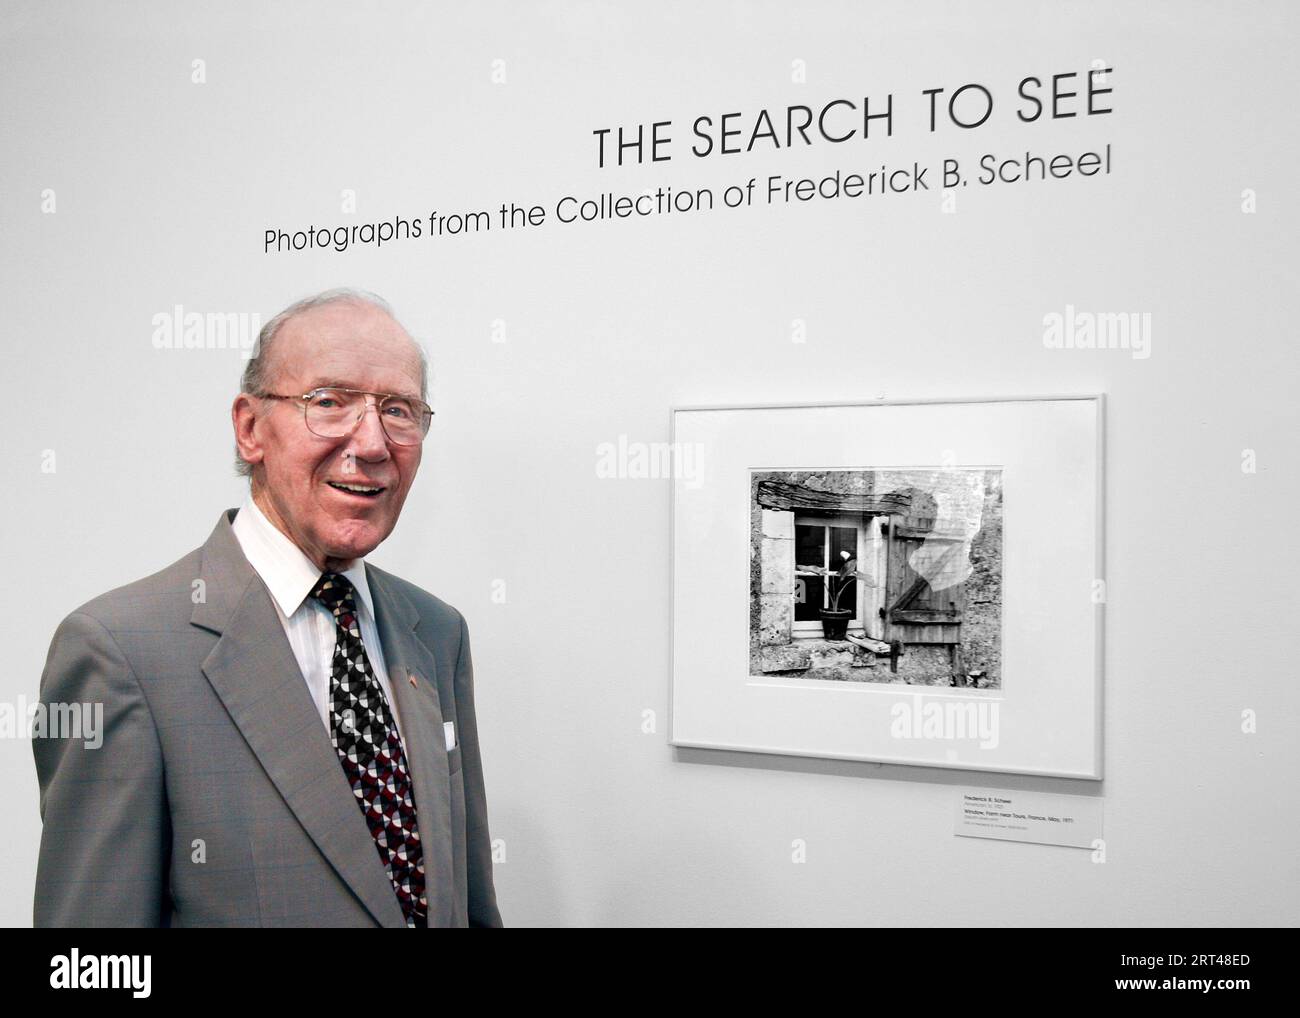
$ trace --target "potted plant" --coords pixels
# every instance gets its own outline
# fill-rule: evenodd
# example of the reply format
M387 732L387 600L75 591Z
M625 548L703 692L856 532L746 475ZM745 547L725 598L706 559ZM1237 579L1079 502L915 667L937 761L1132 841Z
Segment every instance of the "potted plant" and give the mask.
M797 566L797 570L826 577L827 590L830 607L819 610L824 636L828 641L843 641L847 639L847 629L853 614L852 609L839 609L840 599L858 579L870 579L856 570L856 559L845 550L839 553L844 561L839 570L834 571L821 566Z

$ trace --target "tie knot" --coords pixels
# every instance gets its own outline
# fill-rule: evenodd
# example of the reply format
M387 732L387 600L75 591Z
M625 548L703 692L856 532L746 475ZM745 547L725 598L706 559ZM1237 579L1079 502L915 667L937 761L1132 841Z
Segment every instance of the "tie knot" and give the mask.
M320 577L312 591L312 595L331 611L337 620L343 622L342 616L355 616L354 587L346 577L338 573L326 572ZM350 628L351 622L350 617L344 626Z

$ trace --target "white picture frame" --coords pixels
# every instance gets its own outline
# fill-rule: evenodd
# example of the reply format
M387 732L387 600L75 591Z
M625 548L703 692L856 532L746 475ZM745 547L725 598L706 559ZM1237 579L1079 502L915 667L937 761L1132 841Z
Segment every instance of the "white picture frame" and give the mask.
M670 743L675 746L1098 780L1103 776L1104 396L1078 395L676 407L670 412L673 450L690 447L694 470L673 477ZM875 663L859 670L798 663L801 670L764 672L753 665L755 647L768 638L755 598L778 605L785 594L781 572L768 582L769 561L754 561L786 534L761 535L754 529L765 510L753 504L759 478L839 478L870 486L872 477L927 476L946 481L950 473L998 475L1000 632L995 634L999 668L996 680L978 669L967 679L955 637L947 649L954 661L951 677L903 679L883 669L884 653L849 650L855 667L869 657ZM832 662L847 660L839 647L814 644ZM866 681L826 681L814 676L870 675ZM911 649L937 661L933 645Z

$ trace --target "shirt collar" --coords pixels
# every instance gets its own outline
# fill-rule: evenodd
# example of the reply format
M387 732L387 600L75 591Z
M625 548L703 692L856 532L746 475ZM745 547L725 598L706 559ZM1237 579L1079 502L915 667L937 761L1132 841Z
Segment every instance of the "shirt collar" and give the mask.
M291 617L310 595L321 575L321 571L289 538L267 519L250 495L240 508L231 527L247 559L263 580L275 601L286 617ZM364 558L356 558L340 571L352 584L365 611L374 619L374 609L366 575Z

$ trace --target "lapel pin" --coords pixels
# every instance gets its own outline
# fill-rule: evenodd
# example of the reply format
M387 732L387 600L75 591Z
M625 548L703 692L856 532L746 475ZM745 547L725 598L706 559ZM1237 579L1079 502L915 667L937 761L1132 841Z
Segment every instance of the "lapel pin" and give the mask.
M412 688L418 688L417 680L416 675L413 671L408 671L408 676L409 682Z

